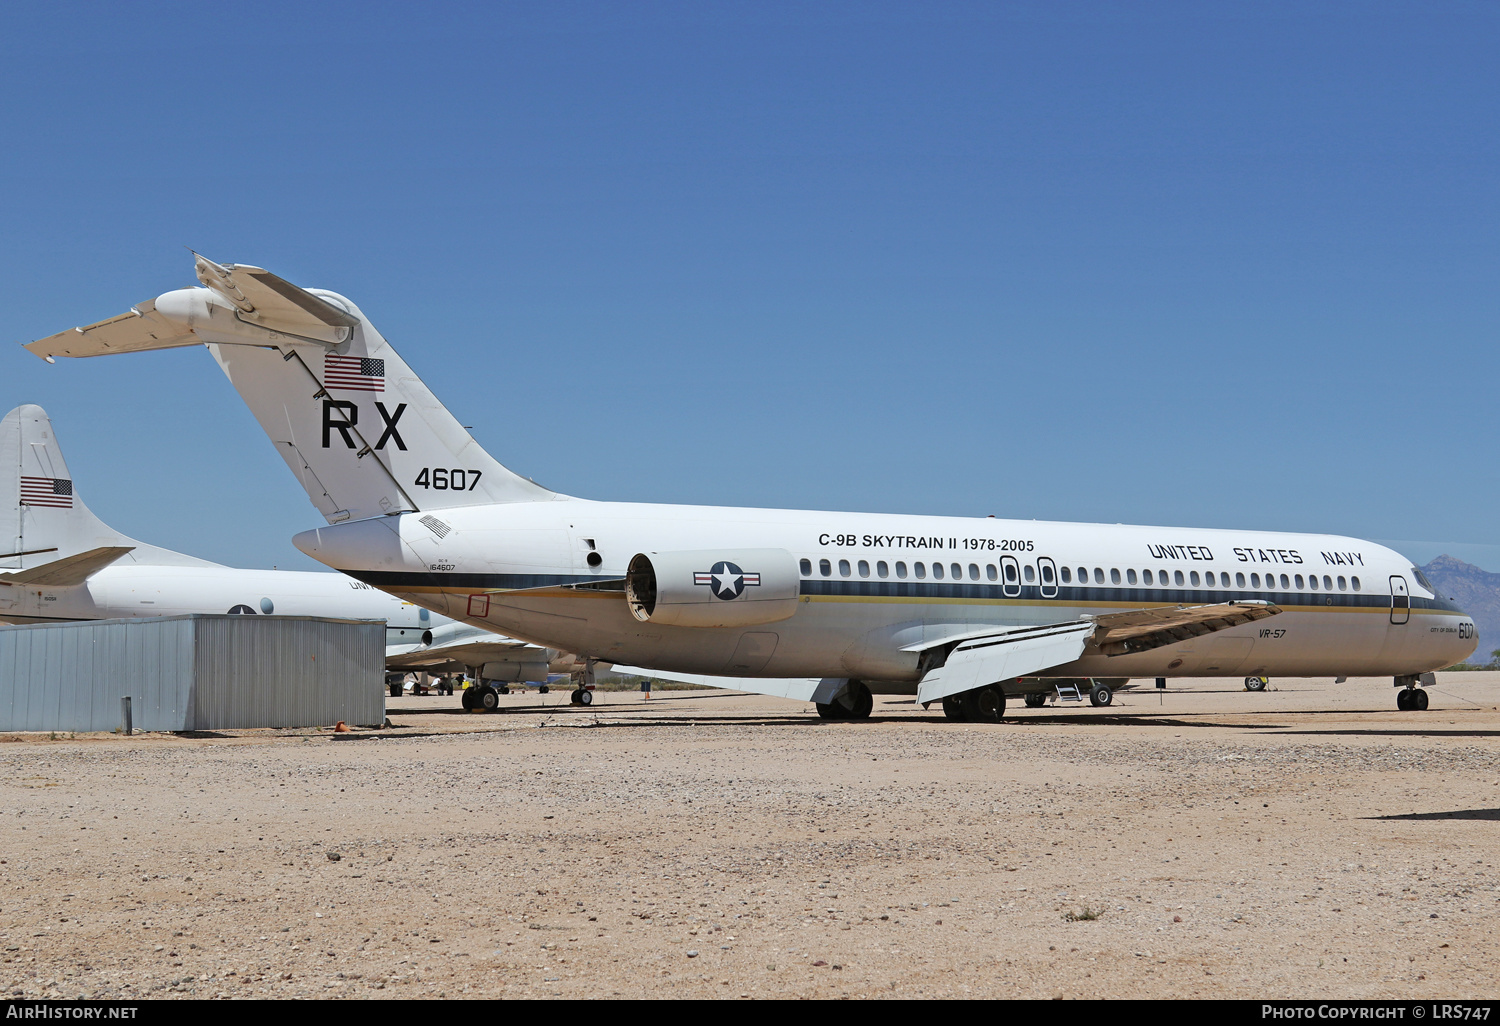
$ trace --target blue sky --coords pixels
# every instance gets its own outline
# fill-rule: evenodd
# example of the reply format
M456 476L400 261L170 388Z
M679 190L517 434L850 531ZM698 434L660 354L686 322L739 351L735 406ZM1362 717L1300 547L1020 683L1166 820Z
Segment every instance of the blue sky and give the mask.
M1421 561L1445 549L1500 571L1496 383L1500 5L1472 3L551 4L6 5L0 12L0 292L12 343L93 321L192 280L187 247L350 295L497 459L548 486L595 498L1323 531L1396 541ZM206 352L189 350L46 365L11 344L0 348L0 404L41 403L52 415L82 496L110 524L143 539L240 566L309 567L288 538L321 521Z

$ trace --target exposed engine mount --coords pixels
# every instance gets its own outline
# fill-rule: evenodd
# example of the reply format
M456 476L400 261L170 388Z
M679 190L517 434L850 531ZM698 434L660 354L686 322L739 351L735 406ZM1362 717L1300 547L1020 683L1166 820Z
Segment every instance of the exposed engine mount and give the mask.
M625 595L631 612L639 621L691 627L741 627L786 620L795 613L801 583L795 557L784 549L695 550L691 551L642 553L632 557L626 576Z

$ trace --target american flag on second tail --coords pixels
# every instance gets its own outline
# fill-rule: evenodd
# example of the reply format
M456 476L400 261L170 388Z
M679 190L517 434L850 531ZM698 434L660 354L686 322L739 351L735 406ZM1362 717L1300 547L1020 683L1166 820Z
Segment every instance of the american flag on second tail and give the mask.
M325 356L324 371L324 386L329 389L358 390L379 392L384 390L385 360L376 358L339 356L330 354Z
M73 508L73 482L69 479L57 479L41 477L21 476L20 504L44 507Z

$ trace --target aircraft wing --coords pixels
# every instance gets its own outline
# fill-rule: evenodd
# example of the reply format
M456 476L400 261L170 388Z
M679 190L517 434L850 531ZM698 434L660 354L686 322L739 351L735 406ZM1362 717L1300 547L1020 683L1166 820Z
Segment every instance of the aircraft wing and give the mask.
M154 299L134 305L128 312L85 327L77 327L28 344L27 349L49 361L55 356L81 357L195 345L202 342L187 326L169 320L156 311Z
M938 650L951 645L942 663L926 671L919 684L917 702L924 704L995 682L1035 674L1039 671L1076 660L1097 630L1094 621L1082 620L1049 625L991 630L988 634L923 646L924 652Z
M490 635L491 640L478 640L468 639L451 643L428 646L404 646L387 654L386 665L389 670L418 670L455 664L466 666L481 666L489 662L502 661L528 649L535 651L538 659L546 659L546 650L521 641Z
M843 683L842 679L830 679L830 686L823 689L830 692L826 698L817 694L824 680L820 678L757 678L704 675L657 670L616 664L611 672L655 679L667 680L729 690L734 690L804 701L830 701Z
M1120 655L1146 651L1276 615L1283 611L1279 606L1265 602L1244 601L1198 606L1168 606L1106 614L1094 618L1096 629L1093 642L1104 655Z
M93 574L116 561L133 550L134 546L112 546L97 548L22 570L0 574L0 584L63 587L82 584Z

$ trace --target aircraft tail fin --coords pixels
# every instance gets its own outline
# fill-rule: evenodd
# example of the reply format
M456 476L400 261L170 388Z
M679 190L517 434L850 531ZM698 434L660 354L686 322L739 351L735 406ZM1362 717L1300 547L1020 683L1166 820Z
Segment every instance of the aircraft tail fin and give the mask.
M87 553L114 552L106 562L95 566L87 561L76 566L92 565L88 573L121 558L158 565L215 565L195 558L138 542L105 525L84 503L65 462L48 414L39 406L28 404L16 408L0 420L0 572L28 572Z
M258 267L217 264L199 256L195 268L202 287L167 293L125 315L30 343L26 348L47 359L179 346L196 341L206 344L313 502L330 523L409 510L433 510L486 503L549 500L555 494L505 468L490 456L428 389L352 301L329 291L300 288Z

